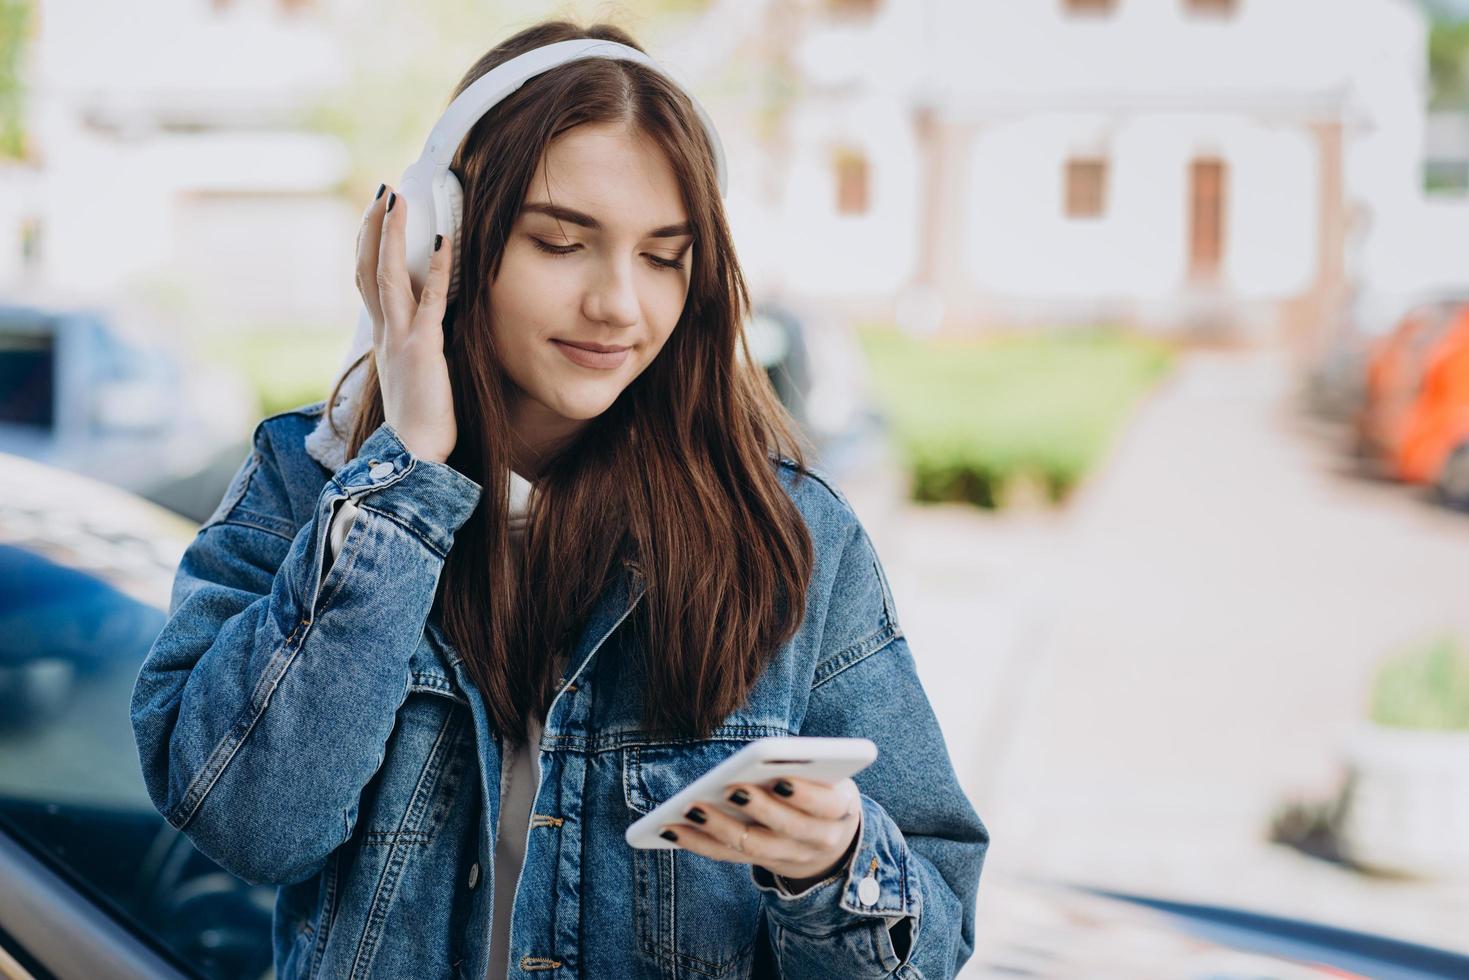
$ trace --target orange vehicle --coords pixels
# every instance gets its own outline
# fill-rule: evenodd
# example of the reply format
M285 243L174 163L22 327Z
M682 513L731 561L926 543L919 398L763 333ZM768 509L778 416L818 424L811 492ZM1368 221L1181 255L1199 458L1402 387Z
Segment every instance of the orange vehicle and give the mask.
M1422 376L1416 395L1402 421L1401 437L1392 454L1392 472L1398 479L1415 483L1435 483L1452 451L1469 435L1469 307L1461 307L1452 318L1448 326L1427 350Z
M1438 342L1452 327L1461 311L1469 308L1469 303L1457 298L1434 301L1415 306L1404 315L1390 334L1375 344L1368 358L1364 397L1355 428L1357 454L1364 459L1379 465L1396 475L1395 460L1406 432L1406 426L1418 397L1424 370Z

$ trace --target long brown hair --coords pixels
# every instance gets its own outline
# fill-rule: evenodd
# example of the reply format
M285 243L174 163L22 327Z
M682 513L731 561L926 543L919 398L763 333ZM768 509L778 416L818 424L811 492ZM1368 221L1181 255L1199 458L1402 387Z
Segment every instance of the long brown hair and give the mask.
M643 724L650 729L705 736L744 701L764 665L802 623L814 552L805 522L778 480L773 457L786 454L805 472L805 457L797 428L748 350L742 326L751 307L720 199L710 146L687 96L660 74L635 63L585 58L538 75L491 109L472 129L451 164L466 193L459 295L447 310L444 323L459 435L449 464L485 488L480 504L458 532L438 584L444 630L461 653L503 737L523 742L528 712L543 720L560 675L553 653L568 653L596 600L621 563L633 566L648 585L641 606L626 622L638 634L645 675ZM550 458L537 476L521 562L513 561L507 527L510 454L508 407L514 389L493 348L487 292L472 285L491 282L542 153L553 137L581 123L613 121L634 125L658 143L676 173L695 238L689 292L680 320L657 357L607 409ZM593 37L639 46L618 27L550 21L522 30L484 55L459 81L454 97L492 68L528 50L557 41ZM352 366L366 371L363 396L348 439L349 459L384 420L372 350ZM326 404L336 404L340 379Z

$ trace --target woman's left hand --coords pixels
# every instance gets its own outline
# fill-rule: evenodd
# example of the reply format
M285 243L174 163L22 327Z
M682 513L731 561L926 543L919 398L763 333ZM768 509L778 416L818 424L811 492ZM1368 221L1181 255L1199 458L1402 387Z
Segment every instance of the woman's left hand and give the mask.
M861 826L860 792L851 777L830 786L790 776L765 786L735 783L726 788L726 801L744 810L754 822L747 825L712 806L697 805L684 815L689 822L666 826L664 836L686 850L720 861L758 865L788 880L788 887L798 891L830 875L846 862Z

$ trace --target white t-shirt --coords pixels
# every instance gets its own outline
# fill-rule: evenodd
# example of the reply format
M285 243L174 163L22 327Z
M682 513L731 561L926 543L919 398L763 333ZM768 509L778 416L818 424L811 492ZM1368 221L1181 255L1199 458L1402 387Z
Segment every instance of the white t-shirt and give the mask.
M527 737L525 743L502 755L499 828L494 858L494 903L489 964L486 976L491 980L503 980L507 977L510 919L517 885L524 859L530 815L539 782L539 743L542 730L535 717L527 718ZM529 500L533 485L512 470L510 492L510 539L518 559L523 539Z
M507 978L510 919L519 876L524 860L530 814L539 781L538 751L532 752L529 747L539 744L541 728L534 719L528 719L527 741L502 759L500 821L494 861L494 905L489 964L486 976L492 980Z

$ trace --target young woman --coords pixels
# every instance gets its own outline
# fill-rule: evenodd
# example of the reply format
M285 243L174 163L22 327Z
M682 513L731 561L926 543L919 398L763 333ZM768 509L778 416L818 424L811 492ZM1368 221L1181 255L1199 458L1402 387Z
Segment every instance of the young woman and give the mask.
M454 154L464 191L462 244L441 243L418 295L405 270L406 204L386 187L367 210L358 241L357 283L373 324L372 344L324 402L270 417L256 427L253 450L182 560L167 623L141 670L131 708L145 778L158 810L221 866L250 882L279 884L273 938L278 976L340 978L951 977L972 951L975 892L989 836L959 787L870 541L841 492L805 464L788 419L742 345L748 299L721 206L711 145L687 95L663 74L635 62L594 56L546 70L490 108ZM701 805L666 830L676 850L631 849L623 838L630 823L751 740L770 735L867 736L880 747L875 764L833 787L795 779L724 790L755 821L748 825ZM485 55L455 94L500 63L550 43L590 36L636 46L617 28L550 22L522 31ZM452 262L463 285L448 299Z

